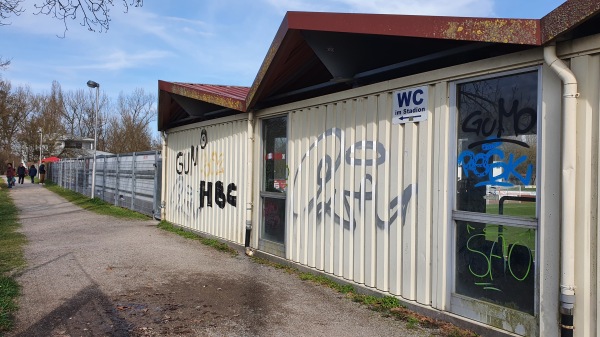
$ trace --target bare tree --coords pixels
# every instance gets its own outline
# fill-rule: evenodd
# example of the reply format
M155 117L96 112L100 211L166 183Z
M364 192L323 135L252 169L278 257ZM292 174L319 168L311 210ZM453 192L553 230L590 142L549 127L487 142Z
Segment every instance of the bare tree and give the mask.
M65 127L67 137L82 137L83 133L82 130L86 106L89 106L84 89L79 89L75 91L69 91L64 94L63 109L63 124Z
M40 154L41 137L40 130L44 125L39 112L32 111L31 113L26 116L22 127L19 131L15 139L19 147L19 151L20 157L27 163L31 163L38 162Z
M126 96L122 92L119 96L117 104L117 111L120 116L114 116L108 120L106 139L106 150L115 153L122 153L151 150L152 146L152 138L150 130L150 125L156 114L156 109L154 104L156 100L155 96L151 94L146 94L143 89L138 88L131 94Z
M98 107L96 105L96 93L95 89L89 89L85 102L81 129L80 134L83 137L93 139L94 137L94 131L97 126L98 150L105 150L105 146L102 140L106 127L106 116L109 115L111 108L110 100L106 94L107 93L101 93L99 98ZM97 116L97 122L96 119L96 109L98 109Z
M21 144L17 137L19 132L23 129L25 122L31 112L31 100L32 95L29 87L18 87L13 89L12 84L8 81L0 80L0 149L6 156L15 155L23 155Z
M62 89L58 81L53 81L51 91L48 95L42 96L39 99L36 103L36 111L39 111L39 124L43 134L43 155L46 156L53 152L54 145L56 141L64 136L65 130L62 120L62 116L64 115L64 99Z
M38 0L34 5L37 11L35 14L49 15L63 22L65 29L65 34L68 29L68 20L72 21L79 20L79 24L94 32L101 32L109 30L110 16L110 11L114 5L115 0ZM0 25L7 25L6 20L13 16L19 16L25 11L21 4L26 0L0 0ZM130 7L143 7L143 0L121 0L125 10L127 13Z

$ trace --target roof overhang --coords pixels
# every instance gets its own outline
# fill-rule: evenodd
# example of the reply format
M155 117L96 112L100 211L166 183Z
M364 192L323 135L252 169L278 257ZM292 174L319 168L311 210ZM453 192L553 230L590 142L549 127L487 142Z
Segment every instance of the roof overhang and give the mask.
M248 108L261 108L347 89L388 79L412 74L530 48L540 44L540 31L539 20L467 18L397 15L287 12L250 90L246 102Z
M232 94L227 87L159 82L159 131L177 124L185 124L198 120L198 114L205 118L214 118L230 111L245 112L297 101L379 82L539 47L555 41L600 33L600 3L596 0L569 0L541 19L513 19L446 17L402 15L290 12L286 14L251 87ZM194 105L194 112L190 112L189 105Z
M600 1L596 0L568 0L540 20L541 32L541 43L545 44L554 40L565 40L600 33Z
M246 111L245 99L249 90L247 87L182 83L161 81L159 79L159 103L158 130L164 130L171 127L193 123L215 118L231 115Z

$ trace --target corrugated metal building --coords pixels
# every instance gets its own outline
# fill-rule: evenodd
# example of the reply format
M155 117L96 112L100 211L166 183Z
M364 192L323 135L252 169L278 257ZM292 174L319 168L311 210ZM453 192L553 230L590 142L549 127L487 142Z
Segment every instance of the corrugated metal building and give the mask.
M598 305L599 211L600 97L600 5L599 1L569 0L540 20L289 12L284 19L252 86L248 88L159 81L159 130L163 132L163 220L260 251L393 296L431 314L452 316L498 333L532 336L598 336L600 312Z

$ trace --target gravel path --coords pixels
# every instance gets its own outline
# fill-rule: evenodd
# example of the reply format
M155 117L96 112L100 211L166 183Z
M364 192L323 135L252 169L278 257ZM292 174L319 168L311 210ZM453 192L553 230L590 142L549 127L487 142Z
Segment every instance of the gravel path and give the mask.
M16 277L22 288L15 330L6 336L297 336L430 336L435 332L419 328L408 329L405 322L385 317L345 298L333 290L304 281L283 271L255 263L244 255L232 256L156 228L157 221L128 221L95 214L78 208L40 185L26 183L17 186L10 192L20 212L21 230L29 240L24 252L29 266Z

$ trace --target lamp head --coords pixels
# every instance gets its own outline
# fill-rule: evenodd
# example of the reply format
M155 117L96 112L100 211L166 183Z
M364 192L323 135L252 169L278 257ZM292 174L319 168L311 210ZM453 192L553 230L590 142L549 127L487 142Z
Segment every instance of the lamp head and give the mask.
M94 81L90 80L88 81L87 82L87 86L91 88L99 88L100 84Z

